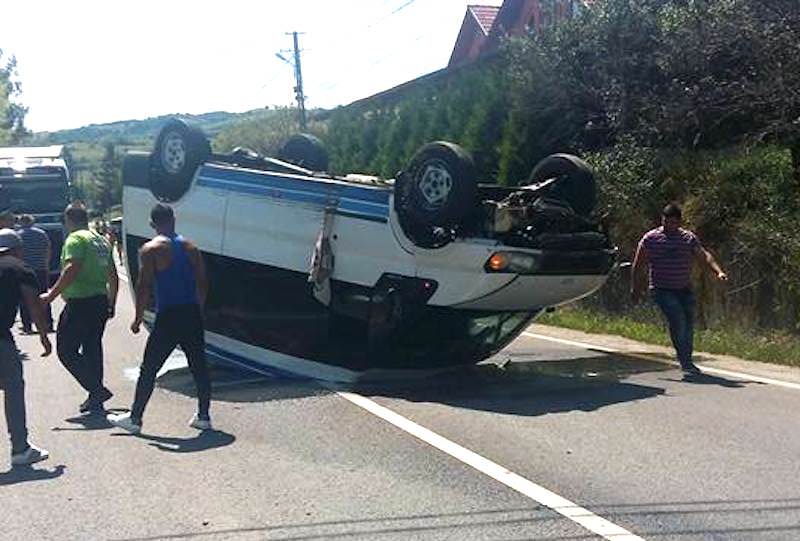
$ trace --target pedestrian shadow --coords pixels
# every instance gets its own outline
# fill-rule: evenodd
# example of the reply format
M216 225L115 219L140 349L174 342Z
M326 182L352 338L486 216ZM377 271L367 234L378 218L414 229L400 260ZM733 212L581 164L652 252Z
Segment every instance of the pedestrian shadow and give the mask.
M151 435L147 434L139 434L134 437L149 441L149 445L161 451L173 453L192 453L205 451L230 445L237 439L234 435L218 430L207 430L199 433L193 437L187 438ZM112 434L116 436L124 436L130 434Z
M34 468L33 466L28 465L24 466L15 466L4 472L0 472L0 486L4 486L28 482L40 481L53 479L61 476L66 469L66 465L58 465L51 469Z
M113 428L112 424L108 422L106 415L110 413L118 413L128 411L116 408L111 408L103 411L103 414L93 413L82 414L64 419L64 421L77 426L65 427L57 426L50 429L53 431L86 431L103 430Z
M712 375L705 373L701 374L690 375L688 374L683 376L682 381L693 384L704 385L716 385L728 388L741 388L751 384L764 385L764 383L729 379L724 377Z
M736 380L719 376L711 375L707 373L699 374L685 374L681 379L673 378L663 378L667 381L671 381L687 383L697 385L714 385L726 388L742 388L754 384L761 385L765 385L764 383L752 381Z

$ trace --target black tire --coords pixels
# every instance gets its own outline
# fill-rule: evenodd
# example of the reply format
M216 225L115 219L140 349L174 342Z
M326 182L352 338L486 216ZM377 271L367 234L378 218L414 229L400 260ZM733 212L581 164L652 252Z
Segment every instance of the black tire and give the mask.
M545 190L546 195L567 202L574 212L582 216L589 216L595 208L597 201L597 190L596 183L592 169L586 162L575 156L568 154L554 154L543 159L535 166L528 179L529 184L537 184L553 178L558 179Z
M437 141L425 145L418 150L405 169L396 179L395 192L396 208L405 220L410 220L413 224L431 227L451 228L458 225L474 210L477 199L477 172L472 158L468 152L456 144L443 141Z
M302 133L292 136L283 146L278 155L278 159L310 170L323 172L328 170L329 162L328 154L321 140L310 134Z
M156 198L164 202L174 202L181 198L189 188L196 170L211 154L211 146L204 133L198 129L189 125L178 119L169 119L161 130L156 140L150 163L150 188Z

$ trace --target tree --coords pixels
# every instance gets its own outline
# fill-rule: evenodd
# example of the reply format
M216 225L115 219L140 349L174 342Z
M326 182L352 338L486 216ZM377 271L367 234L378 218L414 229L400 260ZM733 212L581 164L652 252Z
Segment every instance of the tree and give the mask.
M24 126L24 118L28 109L14 100L20 93L20 84L16 77L16 59L12 56L5 61L2 49L0 49L0 145L15 145L28 133Z
M95 181L97 188L95 196L95 209L105 212L111 207L121 202L122 189L120 173L120 164L117 158L114 144L107 141L104 145L104 154L99 169L95 175Z
M573 20L511 46L514 110L529 125L548 126L551 134L539 142L544 147L575 145L586 150L610 146L621 137L632 136L643 145L690 149L719 149L742 143L778 142L792 149L800 182L800 27L800 3L794 0L598 0Z

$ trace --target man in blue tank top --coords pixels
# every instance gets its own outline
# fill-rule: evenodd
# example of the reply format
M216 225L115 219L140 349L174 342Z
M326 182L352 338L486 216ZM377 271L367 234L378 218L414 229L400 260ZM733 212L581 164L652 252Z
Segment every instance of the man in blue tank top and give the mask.
M198 413L190 422L191 427L201 430L212 430L209 413L210 395L210 383L206 360L202 312L207 292L206 272L201 253L191 242L176 234L174 212L168 205L158 204L151 210L151 225L158 234L143 246L140 252L140 266L136 290L136 314L130 330L138 334L153 288L155 292L155 323L147 342L138 380L133 405L129 414L108 415L109 422L134 434L141 432L143 412L153 391L156 375L176 346L180 346L186 355L197 388L198 398Z

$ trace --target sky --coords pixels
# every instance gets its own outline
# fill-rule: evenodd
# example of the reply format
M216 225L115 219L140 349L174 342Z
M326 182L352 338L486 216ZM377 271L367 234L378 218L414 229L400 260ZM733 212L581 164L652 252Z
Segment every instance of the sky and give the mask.
M179 113L197 114L214 111L240 112L261 107L294 104L294 69L275 55L291 58L292 38L287 32L298 31L302 51L301 62L307 108L328 108L351 102L446 66L468 4L500 5L502 0L287 0L137 0L11 0L4 4L0 43L4 56L15 56L22 94L16 99L29 109L25 126L36 132L80 127L85 125Z

